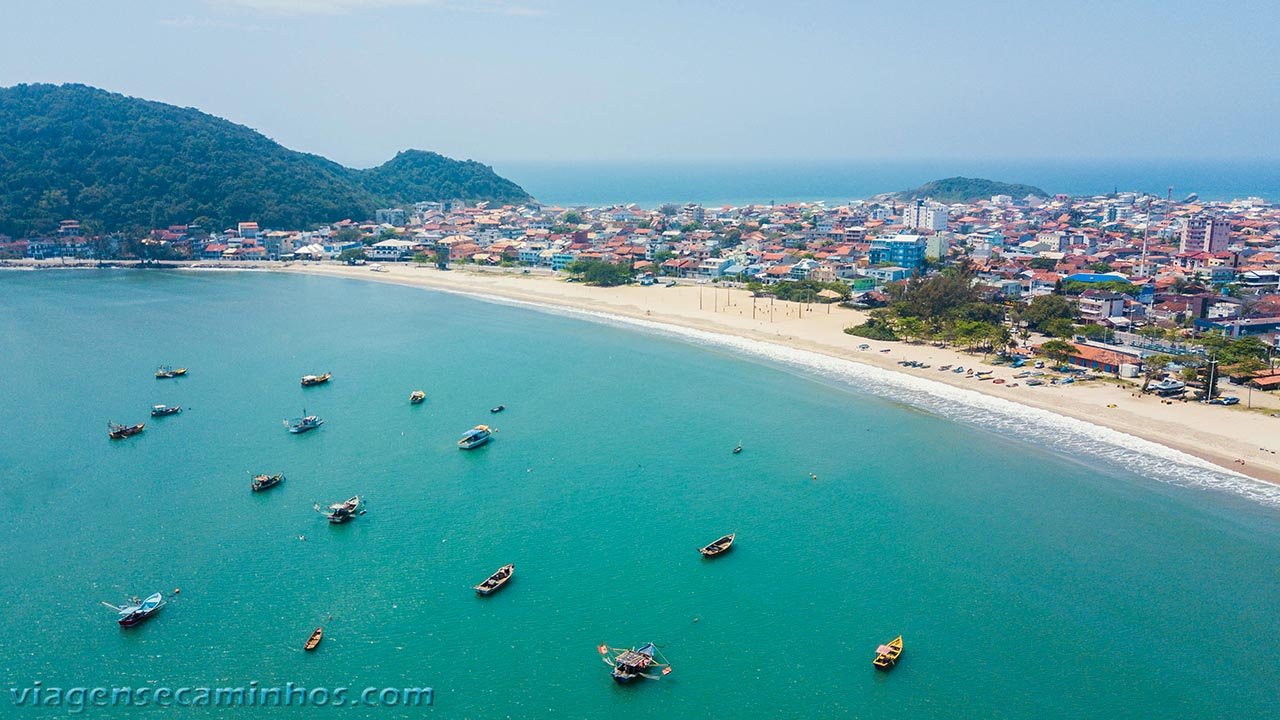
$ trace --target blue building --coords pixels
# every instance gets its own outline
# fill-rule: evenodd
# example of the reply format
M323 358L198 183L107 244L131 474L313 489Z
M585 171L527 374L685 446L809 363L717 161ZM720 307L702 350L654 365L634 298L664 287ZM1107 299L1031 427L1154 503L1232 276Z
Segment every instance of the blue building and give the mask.
M926 241L924 237L917 235L898 235L891 238L878 238L872 241L869 252L869 260L874 265L880 265L886 263L911 269L918 269L924 266L926 255Z

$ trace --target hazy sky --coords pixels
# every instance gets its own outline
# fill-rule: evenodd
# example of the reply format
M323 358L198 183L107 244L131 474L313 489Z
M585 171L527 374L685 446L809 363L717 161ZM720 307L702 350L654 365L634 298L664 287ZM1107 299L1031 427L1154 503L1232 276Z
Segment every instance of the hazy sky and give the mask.
M522 160L1001 158L1121 158L1280 157L1280 3L1163 0L971 2L778 0L613 2L580 0L145 0L42 1L4 0L0 8L0 86L26 82L81 82L132 95L198 108L257 129L288 146L357 166L374 165L411 146L491 162Z

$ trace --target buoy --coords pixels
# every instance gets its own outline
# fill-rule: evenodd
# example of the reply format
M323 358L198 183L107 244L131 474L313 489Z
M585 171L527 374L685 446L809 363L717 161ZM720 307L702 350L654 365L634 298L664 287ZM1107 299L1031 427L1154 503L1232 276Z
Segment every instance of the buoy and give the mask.
M173 594L176 595L180 594L181 590L180 588L176 588L173 590Z

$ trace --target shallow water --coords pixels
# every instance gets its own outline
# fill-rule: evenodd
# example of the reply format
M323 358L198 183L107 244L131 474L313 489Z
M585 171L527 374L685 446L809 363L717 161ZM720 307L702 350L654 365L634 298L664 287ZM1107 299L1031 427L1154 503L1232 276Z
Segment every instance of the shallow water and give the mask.
M1 495L11 519L0 539L0 607L17 631L0 635L0 670L9 686L192 685L431 686L439 717L596 717L624 713L672 717L1159 717L1266 717L1280 702L1280 651L1271 639L1280 598L1278 510L1227 474L1152 457L1121 437L1114 447L1078 440L1085 431L921 388L885 387L884 378L840 364L819 368L798 357L745 358L733 347L408 288L317 277L116 271L0 274ZM675 671L662 681L615 687L594 647L658 642ZM160 615L136 630L120 631L99 601L181 587ZM365 494L370 512L349 525L330 527L311 506ZM871 650L900 632L908 643L902 664L889 675L871 670ZM469 588L507 561L518 567L511 585L491 598L477 599ZM497 441L471 453L454 448L456 436L479 421L498 427ZM738 532L738 548L716 561L702 561L695 549L726 531ZM317 432L292 437L280 424L305 408L328 420ZM149 423L143 435L119 443L106 439L106 420ZM247 472L285 472L282 487L252 495ZM424 711L385 707L346 711L352 717L421 717ZM188 378L159 382L150 375L160 362L191 367ZM180 416L151 420L146 408L162 401L187 407ZM309 655L300 646L315 625L326 626L326 642ZM303 390L297 377L328 370L333 383ZM85 714L113 717L154 711L95 707ZM54 715L54 710L18 709L5 697L5 715ZM406 398L417 387L429 394L416 408ZM299 712L253 709L250 716Z

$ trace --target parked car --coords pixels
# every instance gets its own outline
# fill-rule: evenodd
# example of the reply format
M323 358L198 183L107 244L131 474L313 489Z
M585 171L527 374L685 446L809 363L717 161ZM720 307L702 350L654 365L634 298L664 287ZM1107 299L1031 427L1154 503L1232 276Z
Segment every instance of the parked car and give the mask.
M1238 404L1240 401L1238 397L1230 396L1219 396L1208 401L1209 404L1221 405L1228 406Z

